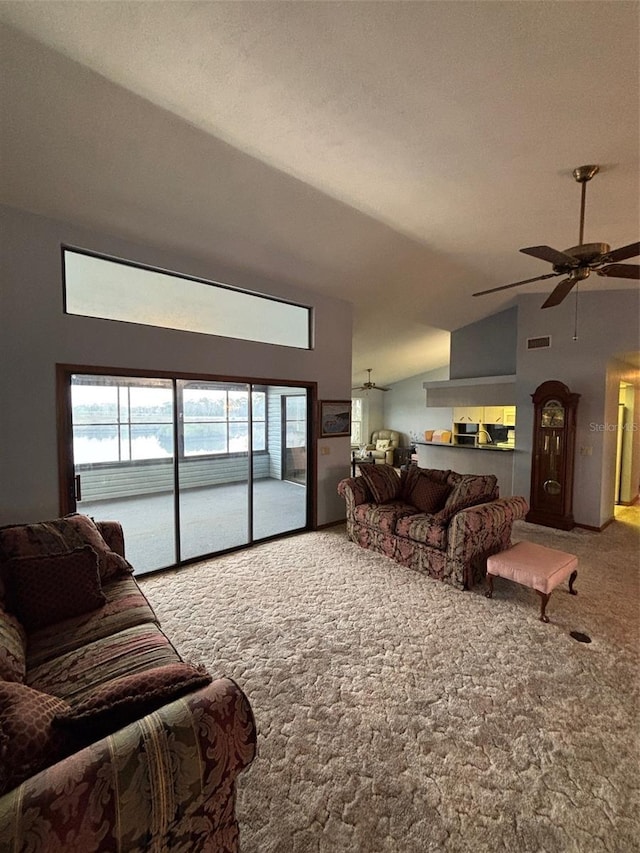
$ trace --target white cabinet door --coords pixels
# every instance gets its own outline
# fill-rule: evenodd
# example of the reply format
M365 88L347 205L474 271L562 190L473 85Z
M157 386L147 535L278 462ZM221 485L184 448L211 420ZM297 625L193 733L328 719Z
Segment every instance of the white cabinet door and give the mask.
M516 426L516 406L504 406L504 426Z
M482 421L483 411L483 407L479 406L468 406L464 407L454 407L453 412L453 423L479 423Z
M483 423L488 424L495 424L500 425L504 424L504 407L500 406L485 406L483 410Z

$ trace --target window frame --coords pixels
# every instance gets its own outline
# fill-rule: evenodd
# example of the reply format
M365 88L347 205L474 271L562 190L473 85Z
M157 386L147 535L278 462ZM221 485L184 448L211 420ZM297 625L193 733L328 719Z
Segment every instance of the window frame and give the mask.
M175 330L195 334L202 334L214 337L226 337L233 340L240 340L305 351L314 349L314 307L258 291L215 281L102 253L67 244L61 243L61 251L63 311L64 315L93 318L163 329ZM263 339L250 335L239 337L227 334L223 330L207 331L200 329L191 329L168 323L160 324L116 317L71 310L69 306L68 282L66 258L66 253L79 255L143 271L179 279L188 282L238 294L272 303L286 305L303 310L307 313L306 331L306 345L300 346Z

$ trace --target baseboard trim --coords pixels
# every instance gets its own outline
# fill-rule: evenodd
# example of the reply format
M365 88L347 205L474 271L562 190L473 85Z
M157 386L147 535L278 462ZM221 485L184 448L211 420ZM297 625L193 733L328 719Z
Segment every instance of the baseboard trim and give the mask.
M345 524L346 522L346 516L345 518L326 523L320 524L321 525L316 525L314 529L318 531Z
M622 501L618 502L618 506L619 505L627 507L630 506L634 506L640 499L640 494L638 494L630 501Z
M601 532L607 528L611 523L615 521L615 517L610 517L604 524L600 526L596 526L588 525L580 523L575 522L575 527L595 532Z

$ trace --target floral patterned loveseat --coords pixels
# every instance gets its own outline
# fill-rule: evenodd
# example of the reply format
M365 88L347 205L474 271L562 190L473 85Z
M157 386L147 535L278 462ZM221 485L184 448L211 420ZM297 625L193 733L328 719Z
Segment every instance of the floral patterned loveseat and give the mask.
M124 557L123 531L117 522L94 523L89 517L76 514L48 522L0 528L0 850L12 853L87 853L91 851L151 851L233 853L238 850L238 828L235 816L235 779L255 757L256 729L249 701L233 680L223 677L213 680L203 669L184 662L160 627L153 610L139 588Z
M490 475L462 475L449 470L422 469L413 465L398 475L393 467L386 465L362 465L360 477L343 479L338 485L338 492L346 501L347 533L350 539L365 548L377 551L408 567L422 571L432 577L446 582L460 589L467 589L486 576L486 557L510 547L513 521L523 518L528 509L527 501L521 496L499 499L496 476Z

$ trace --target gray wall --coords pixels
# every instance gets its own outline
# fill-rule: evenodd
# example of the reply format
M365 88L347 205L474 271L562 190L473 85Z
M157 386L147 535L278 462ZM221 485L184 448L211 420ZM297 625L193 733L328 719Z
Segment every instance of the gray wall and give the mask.
M513 493L530 497L530 483L532 434L532 393L546 379L559 379L580 395L576 444L574 499L574 518L580 524L599 528L613 517L615 496L615 460L616 432L605 426L617 423L618 386L621 379L635 385L635 430L633 434L630 473L632 498L638 494L640 479L640 372L618 355L637 351L640 344L640 296L637 290L615 290L610 288L599 292L580 292L578 341L573 341L575 301L571 297L555 309L541 310L542 296L529 294L519 296L517 309L511 309L452 333L451 362L457 364L458 378L487 375L516 375L517 434L514 467ZM421 382L447 379L447 368L392 384L385 398L384 420L386 426L408 435L409 431L421 432L427 428L447 427L451 421L451 410L443 407L425 409L425 394ZM516 364L511 365L508 350L497 347L501 359L487 360L488 341L512 341L517 317ZM526 338L552 335L551 349L526 350ZM504 335L500 330L500 323L505 323Z
M55 382L55 364L63 363L114 368L204 374L255 379L317 382L319 399L350 399L352 312L350 304L302 291L287 283L270 281L213 261L188 256L169 249L134 243L68 223L0 207L0 227L3 277L0 310L0 386L2 405L0 416L0 481L1 487L0 524L51 518L59 514ZM315 346L311 351L292 351L288 348L63 314L60 251L61 242L197 277L243 287L314 306ZM336 483L349 472L349 438L336 438L317 442L317 522L322 525L344 517L344 502L336 495Z
M564 382L572 392L581 394L577 415L574 497L574 516L577 523L599 528L613 516L615 476L615 431L593 429L592 425L617 423L618 383L620 377L639 385L638 372L626 365L615 367L617 354L637 350L640 342L640 297L637 290L608 290L579 293L578 341L573 340L575 301L571 297L556 308L540 310L541 295L524 295L519 297L517 376L517 448L514 486L516 494L530 495L530 482L533 409L530 396L543 381L553 379ZM553 344L550 349L526 350L526 338L551 335Z
M450 363L450 379L515 374L518 328L518 308L512 308L451 332Z
M426 407L426 395L422 382L444 380L448 379L448 367L444 367L392 384L389 391L384 396L383 427L401 432L403 445L408 446L412 432L422 438L426 429L451 429L452 409L448 407Z

